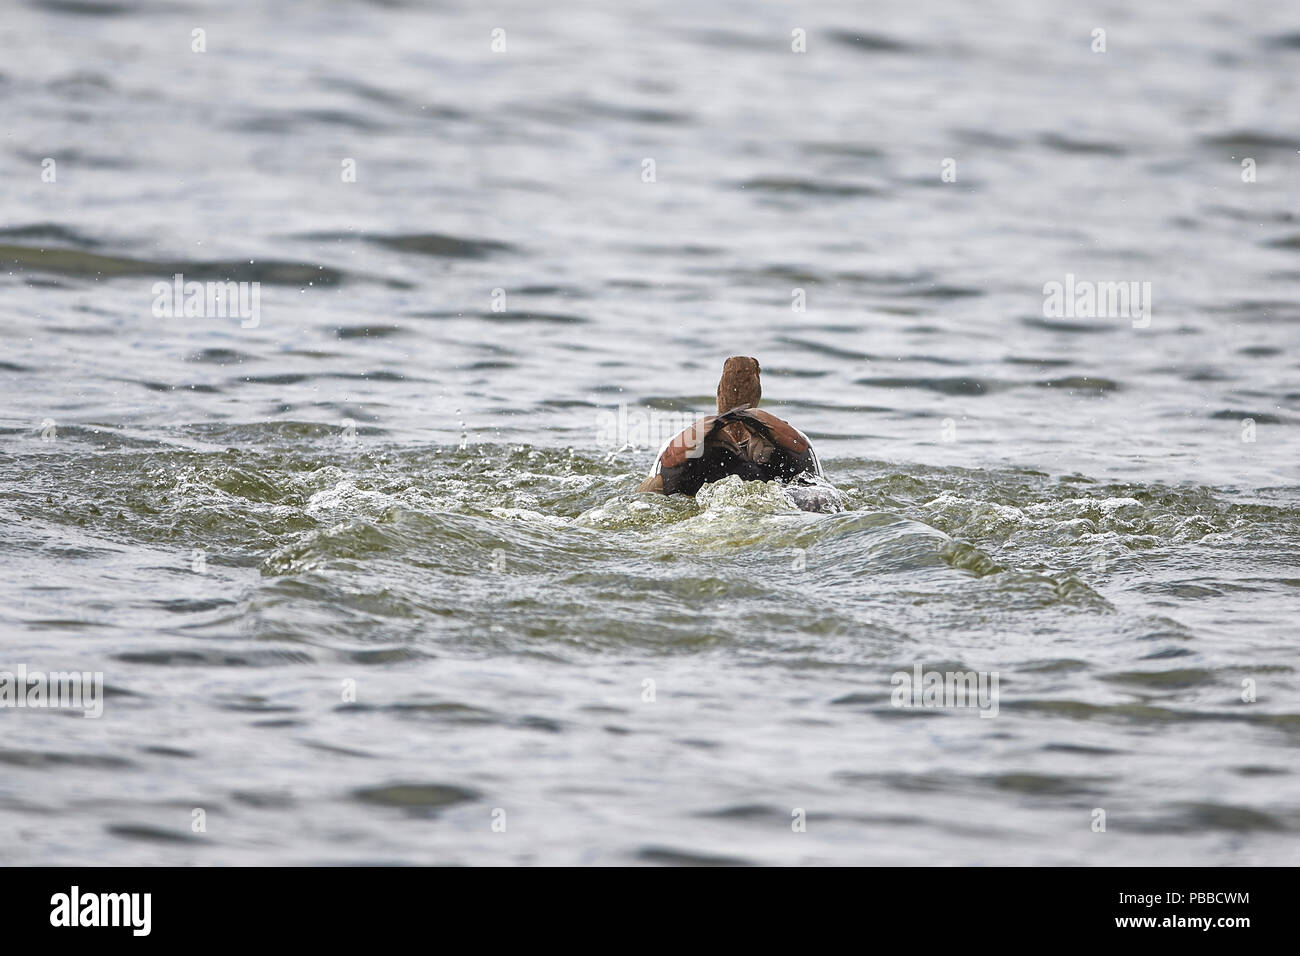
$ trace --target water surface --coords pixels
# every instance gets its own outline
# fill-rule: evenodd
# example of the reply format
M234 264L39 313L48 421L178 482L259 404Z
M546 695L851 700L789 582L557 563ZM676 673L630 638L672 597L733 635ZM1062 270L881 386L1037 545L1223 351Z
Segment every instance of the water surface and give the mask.
M600 863L1247 864L1295 862L1300 824L1299 613L1300 138L1288 109L1300 91L1300 22L1286 4L910 4L869 14L856 4L505 5L330 2L121 3L15 3L0 23L0 182L0 668L102 670L109 691L100 720L65 711L0 709L0 815L6 864ZM644 429L707 410L723 358L754 354L764 365L765 407L808 432L850 509L834 517L797 513L769 486L724 482L692 501L635 495L655 445ZM999 714L891 706L891 675L915 668L998 673ZM1044 284L1067 277L1152 283L1151 320L1044 316ZM259 320L154 315L154 283L186 279L260 283Z

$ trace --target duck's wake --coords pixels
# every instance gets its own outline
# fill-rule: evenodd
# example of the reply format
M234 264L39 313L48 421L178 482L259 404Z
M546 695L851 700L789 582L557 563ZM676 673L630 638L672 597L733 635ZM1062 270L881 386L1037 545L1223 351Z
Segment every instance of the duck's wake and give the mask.
M804 473L791 482L781 487L783 494L795 507L808 512L831 514L842 512L845 508L843 496L824 476Z

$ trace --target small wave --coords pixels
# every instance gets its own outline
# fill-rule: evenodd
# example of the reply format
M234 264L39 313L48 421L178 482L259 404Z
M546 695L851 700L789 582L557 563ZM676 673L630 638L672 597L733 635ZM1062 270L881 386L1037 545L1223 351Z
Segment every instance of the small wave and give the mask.
M828 30L827 37L835 43L862 53L911 54L921 52L924 48L909 42L883 34L847 29Z
M864 184L805 179L790 177L760 177L742 181L736 184L737 189L768 193L834 197L843 198L880 195L879 187Z
M189 281L254 282L270 285L302 286L311 285L329 286L339 284L347 279L360 280L368 278L328 266L280 260L238 260L216 261L174 260L148 260L62 248L40 248L0 243L0 266L10 266L24 272L46 273L100 279L127 277L149 277L169 281L179 272ZM393 280L379 280L391 285Z
M1054 151L1073 154L1116 156L1123 156L1128 152L1126 148L1119 144L1110 142L1076 139L1055 133L1048 133L1038 138L1041 144Z
M311 241L341 243L360 241L380 246L393 251L443 258L464 259L482 259L498 254L516 252L516 247L509 243L496 240L468 238L436 233L415 233L381 234L349 232L315 232L298 235L294 238Z
M918 388L949 395L981 396L1015 387L1015 383L969 377L936 378L928 377L869 377L854 380L856 384L888 389L903 388Z

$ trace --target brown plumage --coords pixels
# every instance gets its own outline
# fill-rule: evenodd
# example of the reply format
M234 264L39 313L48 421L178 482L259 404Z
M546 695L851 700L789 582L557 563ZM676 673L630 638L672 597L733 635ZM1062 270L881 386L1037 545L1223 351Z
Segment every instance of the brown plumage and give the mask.
M718 383L716 403L718 414L722 414L732 409L745 405L757 407L761 399L760 367L758 361L752 357L732 356L725 361L722 375Z
M734 356L726 360L717 391L717 414L702 418L669 441L660 452L654 467L639 489L643 492L695 494L703 485L736 474L745 480L788 481L801 477L822 477L822 469L807 437L791 425L755 407L761 398L760 365L753 357Z

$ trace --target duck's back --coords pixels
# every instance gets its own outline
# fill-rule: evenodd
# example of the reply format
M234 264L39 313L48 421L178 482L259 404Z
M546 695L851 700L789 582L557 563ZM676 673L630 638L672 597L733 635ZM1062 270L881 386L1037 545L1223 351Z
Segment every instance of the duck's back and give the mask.
M693 495L706 483L717 481L734 474L745 480L789 481L800 475L822 476L821 466L807 436L786 422L757 408L741 407L720 415L703 418L668 441L661 450L653 469L639 490Z

